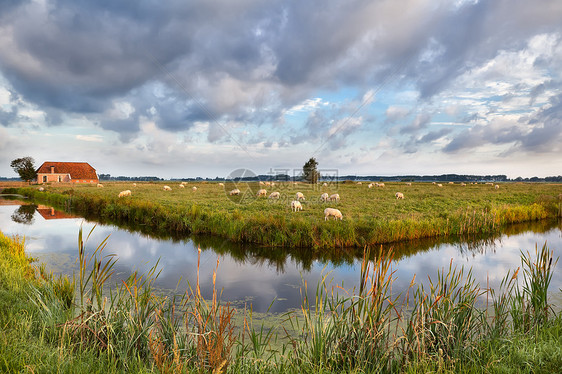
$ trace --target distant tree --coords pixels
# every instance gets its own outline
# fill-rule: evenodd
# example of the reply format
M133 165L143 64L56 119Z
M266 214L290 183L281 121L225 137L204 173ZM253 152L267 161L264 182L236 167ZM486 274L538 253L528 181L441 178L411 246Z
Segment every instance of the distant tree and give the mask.
M10 165L19 175L22 180L29 182L32 180L36 179L37 175L34 164L34 159L28 156L28 157L19 158L12 161Z
M320 174L317 169L318 163L315 159L316 158L312 157L304 164L303 169L303 179L308 182L311 183L317 183L320 177Z

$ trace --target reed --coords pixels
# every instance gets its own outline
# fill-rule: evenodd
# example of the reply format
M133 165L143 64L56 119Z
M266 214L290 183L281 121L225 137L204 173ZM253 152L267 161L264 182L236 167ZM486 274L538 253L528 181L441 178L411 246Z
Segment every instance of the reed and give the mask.
M365 249L358 289L345 289L343 285L333 285L329 273L324 274L310 295L307 283L303 284L301 310L286 313L282 337L278 329L255 322L251 310L236 318L238 311L228 304L223 304L216 283L219 260L213 274L213 289L209 299L204 298L200 287L199 260L196 284L183 294L169 298L155 292L154 283L158 276L157 264L145 275L134 273L116 288L108 286L116 259L105 254L108 237L92 251L87 250L88 237L79 230L79 268L77 280L58 278L40 268L29 273L29 261L22 252L22 239L8 240L0 235L0 278L13 280L0 282L0 300L12 297L0 314L0 368L4 371L23 371L22 360L13 347L23 348L22 338L40 342L45 353L34 357L28 363L47 372L62 366L73 372L90 371L96 361L104 371L248 373L327 372L466 372L526 370L525 362L534 362L542 368L556 368L559 360L555 350L562 351L562 343L557 335L562 329L562 319L549 304L548 290L557 261L546 245L536 246L534 254L521 252L521 268L507 273L497 292L476 285L470 270L452 266L438 270L435 278L429 278L426 284L416 284L415 278L403 295L394 293L393 253L380 250L374 258ZM531 346L538 350L539 357L529 357ZM16 309L17 300L26 300L23 309ZM18 277L5 271L19 267ZM73 356L81 359L72 365L69 360Z

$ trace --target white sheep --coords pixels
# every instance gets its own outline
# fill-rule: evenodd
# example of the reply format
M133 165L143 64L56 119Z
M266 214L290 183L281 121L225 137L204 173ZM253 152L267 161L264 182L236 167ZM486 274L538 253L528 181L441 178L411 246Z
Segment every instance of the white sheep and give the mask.
M181 188L185 188L185 185L184 184L180 184L179 187Z
M466 185L463 181L462 183L461 181L460 186L466 186Z
M224 187L224 183L218 183L219 186Z
M433 185L437 184L435 183L437 182L432 182Z
M38 190L42 192L43 190L44 192L44 188L42 187L41 186Z
M378 182L377 187L381 187L384 188L385 186L385 184L383 183L379 183Z
M362 185L362 182L357 182L357 185Z
M121 191L118 196L119 198L129 196L131 196L131 191L129 190L124 190L126 191Z
M340 198L340 195L336 193L337 194L332 194L329 198L330 201L334 201L339 202Z
M443 185L441 184L437 184L437 187L443 187Z
M280 193L278 192L273 192L269 195L269 199L279 199L280 197Z
M103 184L99 184L98 182L97 187L98 188L103 188L104 187Z
M138 185L135 183L133 183L133 187L136 187Z
M329 195L327 193L323 193L320 198L321 201L323 202L327 202L329 199Z
M297 192L295 196L295 200L300 200L298 201L302 200L304 201L305 199L304 194L300 192Z
M495 189L499 189L500 187L497 183L494 187Z
M229 194L232 196L234 195L238 195L240 194L240 190L236 188L236 189L231 190Z
M261 186L265 185L265 183L261 181L259 181L259 185Z
M257 193L257 197L261 197L261 196L265 197L267 193L268 192L264 189L260 189Z
M195 186L193 186L192 189L192 191L195 191L193 192L197 191L197 187Z
M339 218L341 221L343 218L343 216L339 209L332 208L327 208L324 210L325 220L328 220L329 215L330 216L334 216L335 220L336 220Z
M370 183L368 186L369 190L370 189L373 187L373 183Z
M404 199L404 197L403 193L399 192L397 192L395 193L396 199Z
M323 187L327 187L328 185L325 181L322 185Z
M291 202L291 210L295 212L299 210L302 210L302 206L300 202L300 201L295 200Z
M406 182L406 183L407 186L411 186L413 184L410 182Z
M452 185L453 184L455 183L453 182L448 182L448 184Z
M172 190L171 187L170 187L166 185L163 187L164 192L165 191L171 191Z

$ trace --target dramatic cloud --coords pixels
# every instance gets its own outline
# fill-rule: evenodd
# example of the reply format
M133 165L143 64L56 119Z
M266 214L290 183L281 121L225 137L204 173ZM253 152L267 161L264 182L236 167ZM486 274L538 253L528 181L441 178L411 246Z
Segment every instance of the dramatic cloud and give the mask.
M380 144L379 154L412 154L430 151L452 157L461 150L494 148L498 160L514 152L551 153L560 148L560 102L562 75L562 3L557 0L520 1L506 0L453 1L443 0L367 1L360 0L286 1L246 0L167 1L11 0L0 3L0 125L11 137L29 136L31 130L59 128L52 139L98 139L106 148L106 155L121 153L118 147L154 152L153 160L177 157L193 157L192 143L226 159L235 147L252 162L273 150L291 153L283 158L290 162L305 150L352 169L358 159L364 165L377 162L358 151ZM29 140L29 151L39 148Z

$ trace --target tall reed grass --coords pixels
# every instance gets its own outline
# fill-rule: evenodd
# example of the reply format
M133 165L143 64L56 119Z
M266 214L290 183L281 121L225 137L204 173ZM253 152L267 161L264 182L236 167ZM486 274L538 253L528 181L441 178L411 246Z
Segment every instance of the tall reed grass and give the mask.
M286 313L281 329L255 324L251 311L241 311L221 302L220 292L215 287L219 260L213 274L213 290L210 299L204 299L200 287L199 261L196 282L185 294L169 297L159 294L153 286L158 276L158 262L145 276L134 273L116 288L109 286L116 259L106 252L108 237L92 251L87 249L87 241L91 234L84 236L80 229L78 244L79 270L76 280L55 280L39 268L40 279L57 287L38 287L30 294L43 323L39 333L63 352L94 352L117 371L196 372L224 373L229 372L402 372L475 370L482 367L493 368L507 363L497 352L511 349L510 342L528 334L535 335L554 324L562 326L562 320L549 303L548 292L556 262L546 244L535 248L535 254L521 252L521 268L508 272L497 291L481 287L475 283L471 270L450 266L441 270L424 285L412 279L409 289L400 294L394 292L393 254L380 250L374 258L365 249L358 289L347 289L342 285L333 285L327 272L309 294L307 283L303 284L301 310ZM21 248L17 242L12 247L13 257L21 259ZM0 338L0 349L7 351L6 347Z

